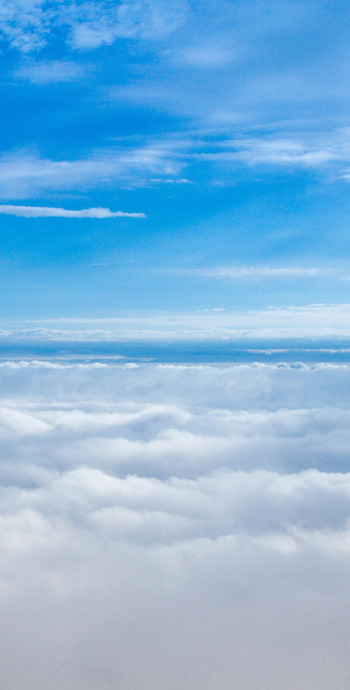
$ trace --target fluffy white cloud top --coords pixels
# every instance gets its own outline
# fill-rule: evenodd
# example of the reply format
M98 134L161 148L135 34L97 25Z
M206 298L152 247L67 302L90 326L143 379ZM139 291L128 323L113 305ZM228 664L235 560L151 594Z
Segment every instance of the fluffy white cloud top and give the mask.
M350 441L349 366L241 366L231 367L8 362L0 365L0 480L0 604L1 618L0 677L2 686L17 690L89 690L139 689L277 690L346 688L349 672L347 641L350 631L349 583L350 579L350 478L348 460Z

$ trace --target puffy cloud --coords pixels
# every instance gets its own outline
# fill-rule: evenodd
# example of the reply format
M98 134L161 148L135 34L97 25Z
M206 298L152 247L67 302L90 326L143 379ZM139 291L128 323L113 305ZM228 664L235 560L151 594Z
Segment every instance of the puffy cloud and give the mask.
M275 688L345 688L350 665L345 641L349 633L350 529L350 476L348 471L350 367L346 366L300 367L231 367L104 364L13 361L0 366L0 461L0 605L3 637L0 652L2 685L20 690L48 687L58 690L114 689L117 681L127 690L137 687L182 689Z

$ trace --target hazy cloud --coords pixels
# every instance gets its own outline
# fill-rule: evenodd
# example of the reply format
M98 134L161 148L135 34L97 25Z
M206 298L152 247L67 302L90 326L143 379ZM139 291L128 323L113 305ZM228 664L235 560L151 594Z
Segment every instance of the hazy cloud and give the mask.
M222 266L220 267L214 267L187 269L180 269L176 272L180 275L195 277L219 278L236 280L245 279L262 280L275 279L286 279L311 278L323 276L328 276L333 272L329 269L297 266L276 267L260 266Z
M73 82L81 79L88 74L87 66L66 60L51 60L53 61L29 62L25 63L14 72L16 77L24 80L28 80L34 84L43 85L54 83ZM91 74L91 65L89 71Z
M112 317L80 318L57 318L27 321L6 326L0 333L4 337L14 337L23 340L70 340L81 341L96 340L105 342L119 340L139 341L141 339L151 341L217 341L243 343L265 339L276 344L276 339L292 339L293 343L305 347L305 338L339 340L344 339L345 349L350 335L350 304L313 304L301 306L274 307L252 310L205 309L193 312L150 312L140 315L136 313Z
M69 0L65 2L38 0L2 0L0 4L0 32L12 47L24 53L28 53L43 48L49 40L51 34L57 26L66 30L68 39L75 49L88 50L111 44L119 38L157 39L170 33L185 21L187 10L187 0L175 0L170 8L164 0L130 0L114 5L106 0L76 3Z
M293 135L279 132L265 132L260 136L253 136L248 132L243 136L231 137L227 136L218 141L206 143L204 137L201 143L197 142L198 150L192 153L199 159L220 165L237 164L241 163L251 166L278 166L311 169L315 169L337 165L345 166L350 157L349 140L347 127L329 132L299 132Z
M130 0L117 5L112 5L107 2L83 2L77 6L73 4L67 7L65 21L70 22L70 40L75 48L86 50L93 49L103 45L110 45L119 38L158 39L170 33L180 26L185 20L188 8L186 0L176 0L170 6L163 0Z
M52 13L51 8L44 8L45 4L43 0L2 0L0 3L0 32L13 48L25 53L40 49L46 44L47 37L50 31L52 18Z

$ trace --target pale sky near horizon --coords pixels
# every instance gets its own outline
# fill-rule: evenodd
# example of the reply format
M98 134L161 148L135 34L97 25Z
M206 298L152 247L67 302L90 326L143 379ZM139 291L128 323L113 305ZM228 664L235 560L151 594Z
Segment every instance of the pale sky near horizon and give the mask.
M182 314L215 309L252 312L273 307L303 308L311 304L333 305L350 303L349 263L350 99L349 5L345 1L299 0L272 1L144 0L120 3L25 0L0 1L0 44L2 121L0 135L0 216L2 321L110 317L127 313L152 313Z

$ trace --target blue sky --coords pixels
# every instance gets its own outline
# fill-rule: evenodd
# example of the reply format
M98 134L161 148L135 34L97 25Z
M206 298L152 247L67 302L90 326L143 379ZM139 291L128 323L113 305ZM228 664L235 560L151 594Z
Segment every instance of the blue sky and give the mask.
M350 90L349 7L345 1L230 2L145 0L125 2L42 2L38 0L0 1L2 123L0 133L0 221L2 322L74 321L162 315L200 319L209 310L221 310L221 324L237 312L249 314L253 329L257 313L285 309L304 314L309 305L325 305L318 319L322 324L338 305L349 303ZM340 335L341 316L331 333ZM303 326L300 320L291 321L291 328Z

